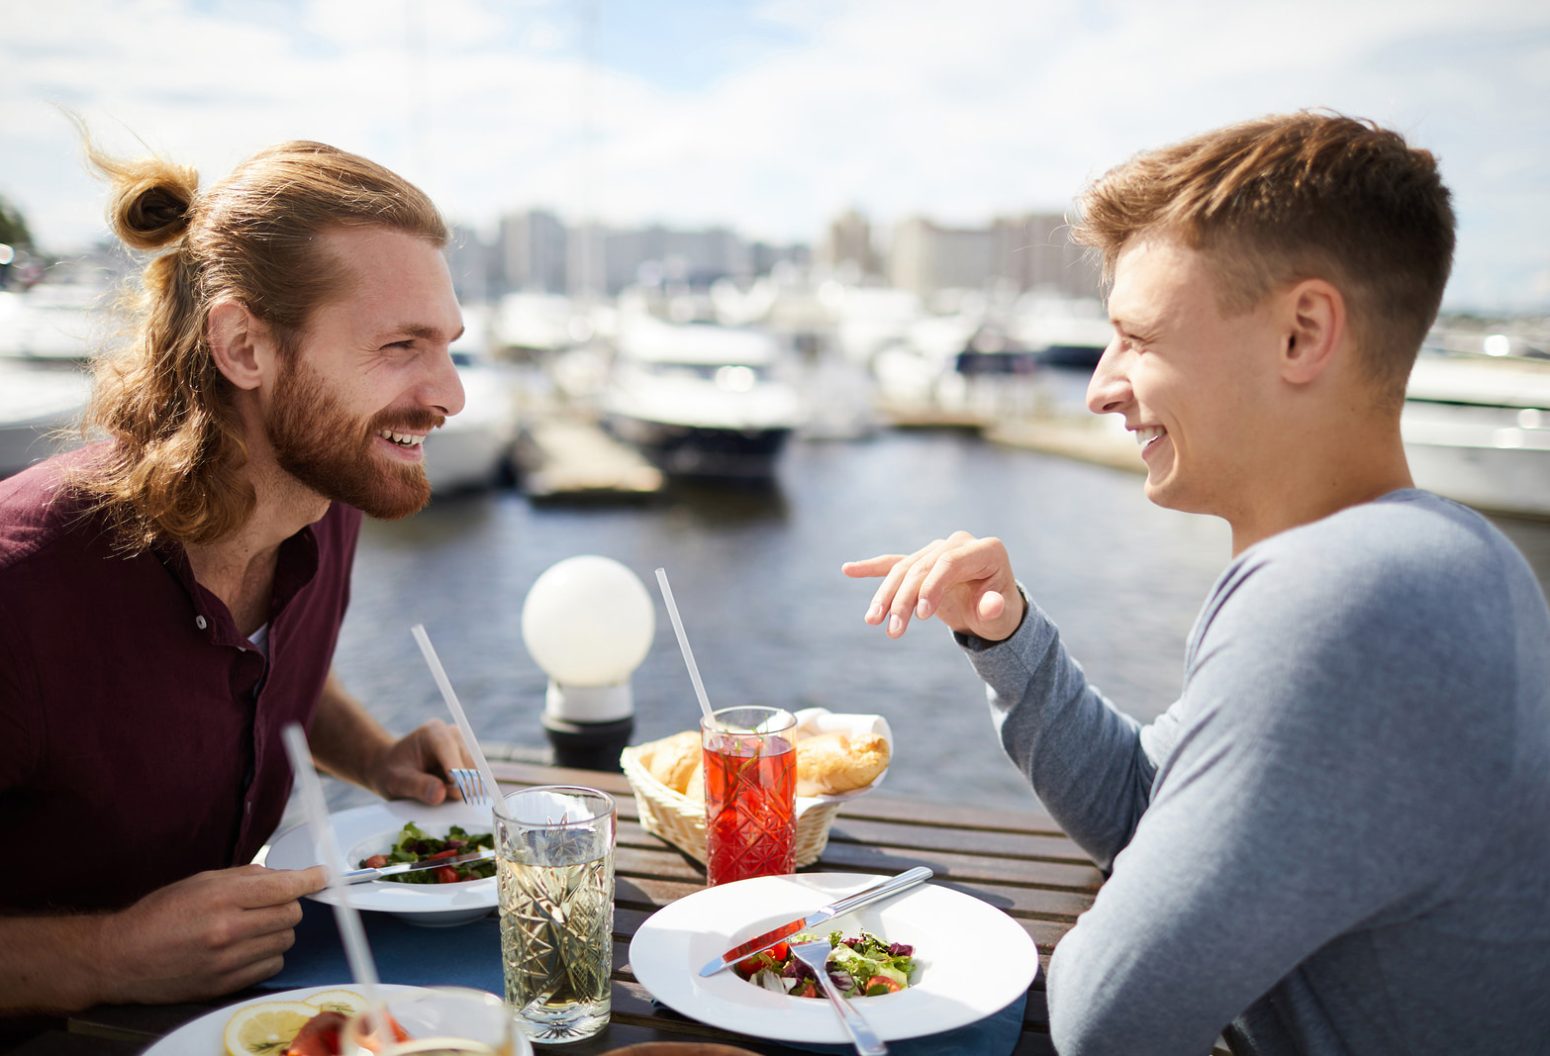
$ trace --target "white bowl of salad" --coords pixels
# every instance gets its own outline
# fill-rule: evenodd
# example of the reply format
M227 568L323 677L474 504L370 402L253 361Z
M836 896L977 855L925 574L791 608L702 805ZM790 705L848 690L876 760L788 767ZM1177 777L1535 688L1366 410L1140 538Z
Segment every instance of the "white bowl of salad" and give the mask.
M471 806L459 801L432 807L413 801L388 801L345 810L330 815L342 858L331 865L342 872L355 869L375 855L390 856L404 839L404 826L411 823L430 841L446 841L455 826L471 837L484 837L493 832L492 808ZM455 926L483 917L496 908L499 899L494 876L455 882L406 883L383 880L355 885L348 890L349 901L360 910L392 913L410 923L425 926ZM262 861L273 868L304 868L317 864L310 837L302 824L277 835ZM308 897L331 905L337 899L327 888ZM429 870L433 882L437 870Z

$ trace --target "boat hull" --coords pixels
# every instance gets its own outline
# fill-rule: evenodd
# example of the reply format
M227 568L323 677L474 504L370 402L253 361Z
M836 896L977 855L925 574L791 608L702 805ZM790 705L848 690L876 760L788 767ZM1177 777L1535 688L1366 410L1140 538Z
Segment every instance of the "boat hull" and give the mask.
M0 477L11 475L57 452L77 445L82 442L76 430L90 394L90 380L84 373L71 367L55 368L0 359Z
M1401 424L1407 459L1415 485L1488 512L1550 518L1550 427L1550 413L1531 409L1439 404L1422 401L1407 402Z
M656 421L614 414L605 419L609 429L620 439L633 445L665 473L671 476L755 480L773 478L779 457L792 432L791 428L734 429Z

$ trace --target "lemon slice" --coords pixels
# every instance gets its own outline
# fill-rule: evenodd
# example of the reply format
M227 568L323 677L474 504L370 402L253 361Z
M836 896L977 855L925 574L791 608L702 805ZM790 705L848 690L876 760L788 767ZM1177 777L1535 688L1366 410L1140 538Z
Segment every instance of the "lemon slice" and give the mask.
M236 1012L227 1023L223 1036L227 1056L266 1056L283 1053L304 1025L321 1012L317 1006L299 1002L276 1002L250 1004Z
M305 997L305 1003L323 1011L334 1011L350 1016L362 1011L367 1005L363 996L354 991L346 989L332 989Z

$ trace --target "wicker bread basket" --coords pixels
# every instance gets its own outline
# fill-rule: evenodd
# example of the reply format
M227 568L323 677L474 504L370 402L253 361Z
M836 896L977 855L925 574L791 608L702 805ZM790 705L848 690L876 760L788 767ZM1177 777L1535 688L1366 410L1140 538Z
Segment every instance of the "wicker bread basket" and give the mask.
M635 794L641 824L645 829L672 844L703 864L706 859L706 817L704 803L690 798L665 785L649 772L649 763L660 741L624 748L621 757L621 767ZM827 844L830 826L844 799L798 797L794 852L795 865L801 867L816 862Z

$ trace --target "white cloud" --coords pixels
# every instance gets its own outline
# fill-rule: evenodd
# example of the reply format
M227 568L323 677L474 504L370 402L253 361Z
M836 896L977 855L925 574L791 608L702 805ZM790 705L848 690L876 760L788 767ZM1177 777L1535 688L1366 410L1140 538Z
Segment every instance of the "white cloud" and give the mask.
M134 149L128 130L213 179L250 151L281 138L321 138L363 152L421 182L452 216L477 223L531 203L623 221L725 222L765 238L814 238L829 215L857 203L883 223L917 211L960 223L1027 208L1062 208L1086 180L1139 149L1265 112L1322 104L1389 123L1438 153L1460 203L1461 233L1455 297L1530 303L1550 256L1550 208L1541 174L1550 169L1550 13L1538 2L1423 0L1365 3L1334 1L1170 4L956 0L952 5L900 0L781 0L749 14L792 42L749 54L700 91L673 90L638 74L586 68L576 53L581 10L563 2L313 0L288 6L289 18L235 16L188 3L116 3L56 0L47 7L0 5L0 120L7 159L0 190L19 201L45 240L63 246L100 233L101 190L79 171L71 129L46 101L74 105L113 148ZM717 48L710 38L682 41L683 48Z

